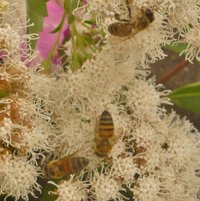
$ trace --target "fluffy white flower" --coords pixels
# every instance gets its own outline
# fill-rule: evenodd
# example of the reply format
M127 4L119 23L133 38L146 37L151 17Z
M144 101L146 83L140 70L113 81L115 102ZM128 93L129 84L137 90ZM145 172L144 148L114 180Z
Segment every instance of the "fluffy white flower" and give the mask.
M67 201L65 200L72 201L82 201L80 200L86 201L87 194L86 191L85 187L83 183L79 181L74 181L74 176L71 176L69 180L68 181L64 181L59 184L53 184L57 186L57 190L56 193L58 197L56 200L57 201Z
M40 186L37 182L37 178L40 174L37 169L33 164L28 163L28 161L24 158L15 157L11 159L9 158L4 158L0 163L0 190L1 194L7 194L9 197L10 195L16 198L14 199L17 200L22 197L25 200L29 200L28 195L30 194L35 197L35 190L40 190Z
M40 187L37 181L37 177L40 176L40 168L37 163L37 159L41 156L44 151L48 152L53 150L53 143L50 143L50 137L54 136L49 128L50 123L49 118L50 114L46 110L48 105L48 98L42 94L42 87L39 89L34 88L32 76L33 72L30 72L26 65L30 62L33 57L27 43L31 37L21 32L22 36L18 33L23 29L22 24L17 22L19 19L13 24L9 24L5 21L6 17L13 19L13 14L12 10L14 6L12 5L5 13L1 13L0 20L0 40L1 58L0 81L0 91L4 93L0 100L0 138L1 144L0 159L0 194L6 194L6 196L12 196L17 200L21 198L28 201L29 194L35 197L35 191L40 191ZM42 79L41 76L40 81L41 86L49 80L47 77ZM2 4L7 1L0 1L0 8ZM42 105L43 102L47 103Z
M118 160L114 160L110 171L111 171L110 174L114 177L118 179L123 181L123 183L129 183L134 182L134 178L135 174L139 174L140 172L140 171L133 162L133 158L131 156L127 156L127 157L116 159Z
M112 152L108 155L114 159L114 160L120 158L118 157L124 153L126 153L126 147L127 149L126 144L126 143L119 138L118 140L117 138L117 140L111 151Z
M11 120L8 118L4 118L3 122L1 122L0 135L1 139L5 142L9 144L11 139L10 133L11 135L12 125L11 127L12 123Z
M147 201L145 200L154 201L162 201L166 200L160 195L161 188L161 184L158 178L150 177L144 177L141 179L139 179L138 184L132 189L133 191L134 197L136 201Z
M110 199L119 200L121 201L122 200L122 196L119 191L122 190L122 187L118 184L116 180L115 180L111 177L109 175L105 175L97 173L96 173L92 179L91 183L94 190L94 197L95 197L97 201L106 201Z
M7 9L9 5L9 2L5 0L2 0L0 3L0 12L5 12Z
M169 103L166 98L161 99L162 95L164 97L169 93L169 91L165 91L159 92L160 85L156 87L151 83L151 79L149 82L142 80L135 80L135 82L129 83L131 84L127 86L128 90L123 93L125 94L127 101L127 106L128 106L132 109L133 113L133 115L140 119L156 119L157 113L157 112L162 109L158 107L163 103Z
M108 38L108 45L112 45L111 52L118 55L126 53L125 59L126 58L133 56L135 61L142 64L155 62L156 60L164 58L165 56L161 48L162 44L168 44L174 41L182 41L182 38L186 38L189 32L199 28L199 22L200 10L198 5L198 1L193 1L189 3L187 0L180 1L176 0L150 0L148 1L144 0L140 0L126 1L129 3L129 12L125 1L118 0L114 0L109 2L97 0L91 0L87 9L86 18L89 14L93 16L96 12L96 20L98 25L102 27L107 34ZM138 10L144 8L150 8L154 12L155 20L145 29L141 31L137 34L133 36L128 39L124 39L120 37L109 37L108 26L116 21L121 22L115 18L116 12L120 17L120 19L128 21L132 21L135 17ZM190 61L198 55L196 54L197 50L190 48L193 52L189 51L186 58ZM134 8L131 14L132 18L128 15L130 10L131 12L132 7ZM190 38L191 42L194 39Z
M190 30L186 33L185 34L184 38L182 39L187 45L186 49L185 49L180 53L182 54L186 54L186 59L191 62L193 62L195 58L199 60L200 60L200 47L199 49L200 45L200 42L198 37L200 33L199 30L199 28L195 28L191 30Z
M199 159L199 134L187 120L181 119L173 113L168 115L161 105L170 103L166 97L170 91L163 90L161 85L156 86L153 79L147 79L150 69L148 64L164 57L161 46L174 41L179 41L182 36L192 47L198 40L195 30L199 29L199 6L197 1L193 1L190 5L187 0L182 0L179 7L179 1L175 0L153 1L140 0L130 1L137 11L144 7L151 8L156 18L147 28L133 36L126 38L114 37L107 29L110 24L118 20L113 16L117 13L126 20L131 20L128 11L125 1L119 0L104 1L96 0L90 0L87 9L87 15L96 13L97 24L105 31L105 45L100 52L95 54L83 64L82 68L77 71L57 74L57 78L47 78L46 76L29 72L25 67L25 63L20 61L19 47L23 40L13 27L4 23L0 28L0 44L5 52L5 62L0 71L1 87L7 90L9 95L1 99L0 103L6 106L1 109L0 127L0 139L3 143L2 148L8 147L2 157L0 164L0 192L19 198L28 199L28 194L34 194L33 190L40 190L35 178L39 176L37 164L35 160L40 153L40 148L50 154L55 147L54 156L60 158L72 153L85 157L90 161L89 168L81 173L81 177L85 173L87 185L80 180L84 178L73 175L69 180L56 185L57 201L71 200L75 201L86 200L91 197L97 201L122 200L126 193L121 194L125 187L134 194L129 198L139 201L178 201L195 200L199 189L200 183L195 171L200 168ZM98 135L97 130L99 117L104 110L109 111L112 116L114 125L114 136L115 140L110 153L107 157L100 157L95 154L95 135ZM187 56L192 61L198 54L198 49L192 51L188 45ZM174 29L177 29L178 38L175 37ZM26 160L31 152L32 159ZM24 150L22 159L20 150ZM7 88L8 83L12 86Z
M0 26L0 45L1 49L6 51L9 54L11 54L19 50L18 48L20 44L21 39L20 38L20 37L16 31L16 30L13 29L10 25L5 23L6 24L2 23Z

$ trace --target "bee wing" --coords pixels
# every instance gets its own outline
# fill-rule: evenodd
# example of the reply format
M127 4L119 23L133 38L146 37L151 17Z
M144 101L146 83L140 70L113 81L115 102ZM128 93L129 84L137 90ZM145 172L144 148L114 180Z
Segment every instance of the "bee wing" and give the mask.
M131 36L129 37L131 37L138 33L138 30L137 30L133 28L132 31Z
M133 8L132 3L133 5L133 0L126 0L126 3L128 12L130 19L132 16L132 6Z
M94 129L95 137L94 141L97 142L98 136L99 122L99 118L96 118L95 123Z
M133 27L132 23L128 22L121 21L119 22L115 22L111 24L108 26L108 30L112 35L120 37L125 37L130 35L132 31Z
M136 7L136 6L132 4L129 4L127 5L128 9L130 18L133 19L138 15L138 10L139 12L138 7Z
M59 160L62 160L70 158L75 156L78 151L79 150L76 151L69 155L65 156L61 159Z

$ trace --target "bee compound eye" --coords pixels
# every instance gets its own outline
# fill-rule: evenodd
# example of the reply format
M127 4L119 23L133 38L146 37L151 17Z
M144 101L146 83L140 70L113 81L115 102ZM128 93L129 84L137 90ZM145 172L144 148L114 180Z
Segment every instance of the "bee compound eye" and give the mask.
M47 173L48 173L48 176L54 176L55 174L54 170L50 169L49 169Z
M147 15L149 16L154 14L153 13L151 9L147 8L145 12L146 14Z
M145 15L146 15L150 22L154 21L154 14L152 10L148 8L145 10Z

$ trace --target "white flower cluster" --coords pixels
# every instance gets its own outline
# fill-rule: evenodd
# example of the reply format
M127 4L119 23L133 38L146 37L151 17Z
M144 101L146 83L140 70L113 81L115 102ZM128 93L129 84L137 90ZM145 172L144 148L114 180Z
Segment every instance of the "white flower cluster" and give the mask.
M6 156L5 152L2 157L4 157L0 164L0 179L0 192L1 194L5 194L8 196L14 196L17 201L20 198L24 198L22 199L28 200L28 195L31 194L32 196L36 196L34 194L35 190L40 192L40 187L36 180L37 180L38 174L39 176L38 170L35 165L32 164L25 159L25 157L12 157L11 154Z
M163 104L170 104L167 98L169 91L163 90L161 85L155 85L153 79L146 77L150 74L148 64L164 57L161 46L176 41L186 40L188 34L192 34L200 25L198 20L199 16L199 5L197 1L189 2L185 0L179 1L174 0L154 1L137 0L133 1L117 0L106 1L102 0L89 0L86 17L96 14L96 18L98 25L103 27L106 33L105 45L101 51L97 53L83 64L82 68L74 72L69 71L65 74L58 74L58 79L52 85L50 94L51 106L54 118L55 130L58 136L56 140L58 145L54 153L58 158L76 152L77 156L82 156L90 160L87 170L82 172L81 177L76 177L72 180L58 184L56 193L59 200L85 200L90 199L100 201L116 200L155 201L197 201L200 184L200 180L196 173L200 166L200 151L199 147L200 134L187 119L181 119L173 112L168 115L163 107ZM145 29L130 37L117 37L107 31L107 27L114 22L116 13L127 19L128 12L126 1L138 9L151 7L156 19ZM97 121L104 110L109 111L113 118L116 141L108 157L100 157L95 154L95 138ZM81 183L86 193L80 194L80 190L76 185L77 180ZM197 36L187 42L198 41ZM193 55L198 53L193 51ZM187 56L188 60L192 58Z
M108 26L116 21L119 22L119 20L115 19L116 12L120 17L120 19L125 20L130 22L135 19L135 13L137 13L137 10L147 8L151 9L154 13L155 19L148 28L137 34L127 40L116 38L113 40L118 40L117 46L114 46L115 51L111 50L116 54L116 52L121 52L118 54L123 54L126 50L126 57L134 55L134 62L138 61L139 63L154 62L159 59L165 58L163 52L160 47L163 45L180 42L181 43L187 43L188 47L182 52L186 54L186 59L192 62L195 58L199 59L199 40L198 36L200 25L199 20L200 12L199 1L197 0L192 1L182 0L181 1L177 0L129 0L126 1L122 0L110 0L109 2L105 0L91 0L87 9L86 17L93 15L96 13L96 17L98 25L103 27L106 32L108 32ZM127 2L129 5L129 7L134 8L131 14L132 18L128 15ZM109 40L112 41L113 39L108 33ZM116 45L116 42L113 43Z
M82 182L78 181L76 181L73 175L72 175L68 181L65 181L61 183L58 185L52 182L49 182L58 187L57 192L54 194L59 194L60 196L55 200L58 201L65 201L67 196L67 200L70 201L76 201L85 200L87 192L85 190L85 186ZM53 194L55 193L53 192L52 192Z
M168 115L162 105L170 103L166 96L170 92L163 89L161 85L155 85L154 80L146 77L150 74L148 64L164 57L161 46L175 41L185 41L189 44L186 58L192 59L198 55L198 48L194 51L190 48L197 44L198 37L195 33L199 26L199 2L195 1L157 0L112 0L108 2L104 0L90 0L85 18L96 13L96 21L106 32L105 45L100 52L95 54L83 64L82 68L74 72L70 70L66 73L58 73L55 79L36 73L30 72L23 61L19 47L23 44L23 40L13 26L6 23L1 19L0 34L1 59L0 78L0 168L0 193L23 199L28 200L28 194L34 195L35 190L40 190L36 179L40 174L40 168L36 160L44 151L59 159L70 154L84 157L89 160L89 166L79 175L72 175L69 180L57 182L55 192L57 201L71 200L76 201L85 201L90 199L98 201L118 200L153 201L198 201L200 180L196 173L200 168L200 134L187 119L181 119L173 112ZM124 19L123 24L130 21L126 1L137 10L143 8L150 8L155 16L155 20L145 29L129 37L116 37L106 30L112 23L120 21L115 18L117 14ZM114 122L114 143L108 157L97 156L95 152L95 138L99 117L105 109L111 114ZM58 167L55 171L61 171Z
M5 15L9 15L10 11L8 1L1 1L0 4L1 13L0 24L0 101L0 194L14 197L16 201L21 198L25 200L29 200L28 194L34 196L36 191L40 190L40 186L37 182L37 177L41 175L41 169L38 165L38 159L41 159L42 154L41 151L46 152L52 151L52 148L49 143L50 132L49 113L45 112L46 107L44 103L46 98L45 93L42 93L43 85L47 84L48 79L38 75L36 81L33 72L25 65L30 62L32 58L25 53L29 50L23 51L26 43L25 36L20 36L15 25L9 24L4 21ZM34 82L38 82L41 84L39 89L35 87Z

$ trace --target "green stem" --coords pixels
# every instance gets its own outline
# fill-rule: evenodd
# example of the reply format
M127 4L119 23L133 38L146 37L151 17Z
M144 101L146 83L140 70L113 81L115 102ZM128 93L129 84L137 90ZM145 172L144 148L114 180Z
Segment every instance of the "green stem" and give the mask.
M66 16L67 16L67 12L65 10L61 20L61 25L59 30L54 44L48 55L47 60L48 61L50 62L47 63L51 63L50 61L54 54L55 51L58 46L59 46L60 40L61 35L65 20ZM51 68L50 64L49 66L45 66L45 71L49 72L51 71L50 67Z
M79 19L81 18L76 17L76 21L78 22L84 27L92 32L97 33L97 31L93 28L87 25L83 22Z

